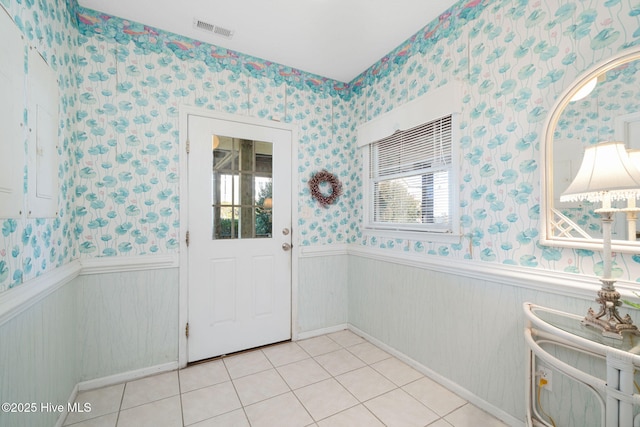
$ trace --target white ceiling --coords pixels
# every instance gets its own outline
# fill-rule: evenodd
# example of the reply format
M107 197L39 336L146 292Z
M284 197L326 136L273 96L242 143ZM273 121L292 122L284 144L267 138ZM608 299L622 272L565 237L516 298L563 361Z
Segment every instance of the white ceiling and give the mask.
M111 15L130 20L311 73L343 82L349 82L457 2L459 0L177 0L78 0L81 6ZM230 40L193 27L194 18L235 32Z

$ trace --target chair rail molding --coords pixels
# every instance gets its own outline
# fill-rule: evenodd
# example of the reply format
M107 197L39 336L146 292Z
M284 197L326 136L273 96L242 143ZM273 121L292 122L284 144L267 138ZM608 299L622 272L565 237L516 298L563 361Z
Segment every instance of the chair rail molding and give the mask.
M559 271L483 262L476 260L469 260L451 259L434 255L409 253L403 251L368 247L355 244L335 244L334 245L304 246L298 248L301 259L344 255L355 256L445 273L449 274L516 286L542 292L589 300L593 299L594 289L601 287L597 276L563 272ZM624 299L640 303L640 298L635 293L640 289L637 283L619 279L615 287L622 295Z
M300 258L307 258L329 256L347 255L349 253L349 249L350 245L346 244L334 244L330 245L304 246L299 247L300 252Z
M0 327L10 320L42 300L77 277L80 274L81 266L79 261L75 260L60 267L53 269L38 276L0 294Z
M109 257L81 258L80 261L82 268L80 274L83 275L108 273L125 272L171 268L175 268L179 267L179 256L177 255L155 255L125 256Z
M127 272L147 270L154 270L180 267L178 255L145 255L130 257L109 257L78 259L44 273L0 294L0 326L4 324L68 283L80 275Z
M412 254L401 251L373 248L362 246L350 245L347 251L349 255L420 268L455 275L515 286L557 295L566 296L589 300L593 299L594 289L600 289L600 283L597 276L569 273L561 271L532 268L484 262L473 260L449 259L445 257L423 254ZM616 287L624 299L640 303L640 298L634 293L639 291L638 283L618 279Z

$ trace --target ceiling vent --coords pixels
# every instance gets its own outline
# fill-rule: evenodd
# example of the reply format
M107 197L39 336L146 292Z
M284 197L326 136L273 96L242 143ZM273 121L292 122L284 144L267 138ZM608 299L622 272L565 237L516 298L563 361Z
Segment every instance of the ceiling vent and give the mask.
M193 23L194 28L202 30L211 33L230 39L233 37L234 31L194 18Z

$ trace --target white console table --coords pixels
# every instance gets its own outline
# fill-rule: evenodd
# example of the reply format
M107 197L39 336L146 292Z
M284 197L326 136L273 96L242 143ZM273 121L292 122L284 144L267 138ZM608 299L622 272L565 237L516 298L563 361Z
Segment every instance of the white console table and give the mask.
M640 337L626 334L623 339L603 337L599 330L580 324L584 316L570 314L528 303L524 303L524 311L527 322L525 329L525 340L528 348L526 397L527 401L527 426L544 426L553 427L548 417L538 409L539 378L538 374L541 365L551 368L555 375L565 376L580 384L581 393L587 394L591 393L590 401L599 402L599 419L589 418L588 423L580 420L577 424L571 417L578 417L581 409L586 412L585 408L577 408L575 397L556 396L555 399L568 399L566 413L559 412L561 416L569 417L572 425L589 425L608 427L640 427L640 395L634 380L636 368L640 366ZM589 360L595 374L576 367L549 351L550 348L557 349L563 354L576 355L565 359L576 360L581 357ZM550 392L542 390L542 394ZM563 427L559 423L555 427Z

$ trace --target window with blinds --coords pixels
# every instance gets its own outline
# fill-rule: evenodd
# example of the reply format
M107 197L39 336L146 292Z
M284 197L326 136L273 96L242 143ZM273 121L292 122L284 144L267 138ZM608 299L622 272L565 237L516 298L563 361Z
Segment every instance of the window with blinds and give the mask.
M369 162L368 182L369 200L369 228L448 233L452 233L452 175L453 171L452 138L452 115L448 115L405 130L399 130L389 136L369 144L368 148Z

